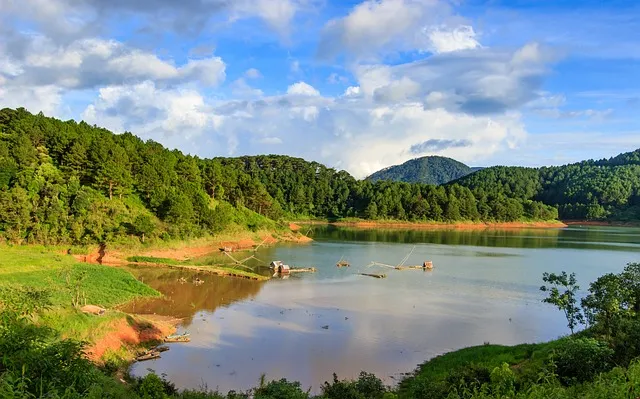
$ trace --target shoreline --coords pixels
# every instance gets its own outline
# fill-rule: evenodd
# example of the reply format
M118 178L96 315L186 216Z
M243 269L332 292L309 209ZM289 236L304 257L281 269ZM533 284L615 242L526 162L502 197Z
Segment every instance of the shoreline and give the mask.
M467 222L451 223L429 222L380 221L363 221L337 221L333 222L327 221L296 221L297 224L316 225L329 225L341 227L351 227L365 229L387 228L408 229L433 230L474 230L497 229L525 229L530 228L541 229L564 228L569 226L561 221L543 221L521 222Z
M588 220L590 221L584 220L566 220L562 222L570 226L591 226L614 227L640 227L640 221L632 221L628 222L616 221L598 221Z

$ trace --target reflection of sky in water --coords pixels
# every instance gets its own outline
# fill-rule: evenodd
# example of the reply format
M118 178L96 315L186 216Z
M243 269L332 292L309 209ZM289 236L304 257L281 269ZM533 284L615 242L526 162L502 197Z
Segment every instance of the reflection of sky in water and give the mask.
M575 271L583 288L600 275L621 270L627 262L640 260L637 252L582 249L582 241L576 248L552 247L530 248L461 246L417 243L407 264L419 264L426 260L434 260L434 271L410 270L399 271L365 266L372 261L397 264L415 245L383 242L319 240L310 245L297 246L287 245L266 249L257 256L262 259L281 259L296 266L317 266L318 273L297 275L287 280L271 280L256 291L241 284L244 293L222 307L215 306L215 297L205 299L189 325L184 326L193 336L190 344L176 344L158 360L133 365L133 374L145 374L147 367L164 374L180 388L206 386L223 390L246 389L256 385L262 372L272 379L285 377L316 389L335 372L341 377L355 377L362 370L376 373L390 384L401 373L411 371L418 363L447 351L485 342L511 344L552 339L567 332L563 315L548 305L542 304L539 290L542 272ZM357 275L358 272L385 272L389 278L381 280ZM343 256L353 263L351 268L335 268L335 262ZM590 231L589 236L602 243L603 237ZM215 289L209 288L209 295L215 295ZM215 279L206 284L217 284Z

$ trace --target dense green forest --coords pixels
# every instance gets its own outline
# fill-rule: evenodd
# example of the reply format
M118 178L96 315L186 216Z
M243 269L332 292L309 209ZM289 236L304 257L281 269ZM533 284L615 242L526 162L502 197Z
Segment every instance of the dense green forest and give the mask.
M627 221L640 219L640 149L632 152L621 154L613 158L596 161L592 160L561 166L536 168L510 167L498 166L484 169L455 181L451 184L467 186L477 197L486 194L501 195L522 201L527 200L539 201L558 208L560 219L615 220Z
M366 179L375 182L381 180L387 180L414 183L420 183L436 185L440 185L465 176L482 168L472 168L460 162L450 158L437 156L427 156L410 160L400 165L397 165L386 168L372 174Z
M112 241L131 237L148 238L192 237L218 232L233 224L248 229L275 228L278 220L295 217L314 218L333 218L356 217L372 219L385 218L418 221L424 220L443 221L471 220L506 221L523 219L556 219L556 209L525 198L513 199L502 193L483 193L475 196L468 188L453 184L445 187L410 183L358 181L347 173L297 158L271 155L234 158L202 159L167 149L155 141L144 141L130 133L116 135L107 130L81 122L56 120L20 109L0 109L0 234L13 242L80 243Z

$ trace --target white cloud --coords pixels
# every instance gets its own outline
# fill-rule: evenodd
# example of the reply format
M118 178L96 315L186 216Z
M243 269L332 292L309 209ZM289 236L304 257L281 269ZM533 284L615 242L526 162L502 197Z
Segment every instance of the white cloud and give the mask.
M433 27L424 29L424 32L428 38L429 42L427 48L431 51L437 53L451 52L456 51L474 49L480 47L480 43L476 40L476 34L472 26L463 25L452 29L450 29L445 26Z
M165 143L170 143L176 146L180 146L184 140L195 140L206 131L211 131L219 128L223 121L222 117L210 113L203 97L196 91L187 88L165 89L160 89L150 80L130 86L113 86L100 89L98 99L87 107L83 114L83 119L90 123L98 124L119 133L125 131L132 131L144 138L153 138Z
M353 59L374 59L384 54L415 50L434 53L440 53L480 48L477 32L463 18L454 14L449 2L436 0L367 0L355 6L347 16L329 21L324 27L319 45L318 54L321 58L330 59L342 54Z
M204 86L215 86L224 81L226 65L219 57L188 60L184 65L176 66L171 60L163 60L154 54L128 47L117 41L91 38L72 41L66 45L57 45L51 40L42 36L37 35L29 37L21 51L23 57L10 57L11 50L0 42L0 51L5 54L5 63L14 66L12 74L6 76L7 85L24 86L36 85L41 86L52 85L70 89L82 89L148 80L161 81L171 84L190 82L197 82Z
M236 97L241 98L251 98L262 97L264 94L262 90L255 88L251 87L243 78L236 79L231 85L232 92Z
M332 58L343 52L355 57L375 55L378 49L383 48L392 43L399 38L416 29L421 22L423 16L428 8L436 5L437 1L403 0L367 0L354 7L346 17L331 20L325 26L321 38L319 49L320 56L324 58Z
M283 37L288 35L291 22L297 13L317 7L316 0L186 0L181 1L167 0L142 0L118 1L88 0L84 1L70 0L2 0L3 11L36 23L42 31L48 34L57 41L65 41L101 31L113 20L121 23L127 22L144 30L171 30L181 33L192 33L197 32L212 24L216 17L222 17L232 21L247 18L258 18L264 21L268 27Z
M58 108L61 104L62 98L59 88L52 86L41 86L19 87L14 87L3 85L2 79L0 79L0 108L8 107L11 108L23 107L32 112L36 113L41 111L47 115L58 116Z
M250 68L245 72L244 76L249 79L258 79L262 77L262 75L260 71L258 69L254 68Z
M357 67L354 72L356 78L364 95L381 103L393 103L400 100L422 101L425 107L444 107L449 110L474 114L493 114L515 109L539 97L542 83L548 67L546 63L550 58L543 47L532 44L527 45L513 53L488 49L478 49L472 52L450 52L430 56L418 61L393 66L383 65L365 65Z
M306 96L318 96L321 94L314 87L306 83L301 81L296 83L289 86L287 90L287 94L291 95Z

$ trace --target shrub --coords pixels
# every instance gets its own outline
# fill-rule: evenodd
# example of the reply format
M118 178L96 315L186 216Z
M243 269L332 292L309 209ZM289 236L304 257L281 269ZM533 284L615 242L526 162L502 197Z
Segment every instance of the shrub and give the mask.
M567 385L589 381L599 374L612 369L613 350L603 343L594 339L588 338L576 338L572 339L568 339L551 357L555 363L557 374L561 382Z
M305 399L309 398L309 394L301 390L301 384L298 382L290 382L285 379L282 379L278 381L271 381L265 385L260 387L255 390L254 399Z

